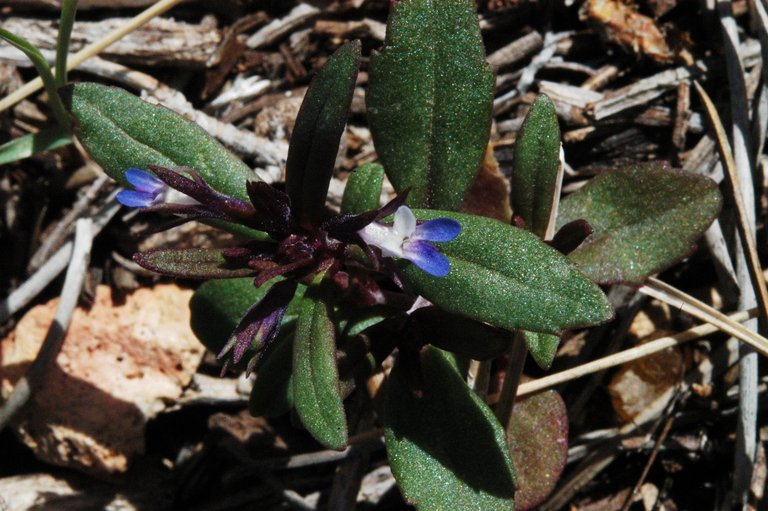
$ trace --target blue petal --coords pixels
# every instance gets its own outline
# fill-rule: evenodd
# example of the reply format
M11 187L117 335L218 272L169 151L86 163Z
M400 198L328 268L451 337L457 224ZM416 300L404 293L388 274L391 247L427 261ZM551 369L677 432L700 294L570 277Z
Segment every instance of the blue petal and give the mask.
M403 247L403 253L405 258L417 265L420 269L429 274L436 277L444 277L450 272L450 263L448 259L430 244L425 242L416 240L407 242Z
M122 190L116 195L116 199L122 204L129 207L148 207L152 205L156 197L156 194L130 190Z
M134 168L129 168L124 173L125 178L137 191L149 193L158 194L166 185L159 179L153 175L145 171Z
M450 218L436 218L428 221L422 224L417 226L412 239L436 242L443 242L450 241L457 237L461 231L461 226L459 222Z

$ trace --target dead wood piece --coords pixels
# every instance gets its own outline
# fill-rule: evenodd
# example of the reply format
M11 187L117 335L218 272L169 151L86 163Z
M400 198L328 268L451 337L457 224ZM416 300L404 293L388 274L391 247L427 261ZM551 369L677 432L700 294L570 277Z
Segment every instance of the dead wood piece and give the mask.
M249 38L246 43L249 48L255 49L271 45L277 42L316 17L320 14L321 10L305 3L301 3L291 10L290 13L283 18L274 20L265 26Z
M587 126L589 121L586 115L586 110L589 105L603 99L603 94L595 91L579 87L548 81L543 80L539 82L539 91L548 95L555 105L559 117L568 123L581 126Z
M678 86L677 99L672 137L672 143L678 150L682 151L685 146L686 136L689 126L692 114L690 110L690 84L687 82L681 82Z
M221 31L202 25L195 25L164 18L154 18L143 26L110 46L101 53L103 57L125 62L139 63L143 65L159 65L194 68L204 67L221 40ZM50 50L55 49L58 29L56 21L12 17L3 21L3 28L15 34L21 34L37 47ZM71 51L79 51L85 46L101 39L109 33L128 22L128 18L112 18L96 22L83 21L74 23L71 42ZM4 42L0 47L7 47Z
M101 9L119 9L145 7L154 4L157 0L80 0L78 3L78 10ZM8 0L3 3L5 4L29 9L34 8L46 8L59 11L61 4L61 0Z
M229 74L235 66L246 48L244 42L237 38L233 37L226 40L213 56L212 60L216 64L206 72L206 83L201 95L203 99L207 99L216 92L220 90Z
M663 71L622 88L607 92L603 98L591 105L590 112L593 119L598 121L614 115L618 113L647 103L659 97L668 91L677 87L680 83L692 80L711 71L717 65L711 60L700 60L689 66L683 66ZM751 67L760 57L760 44L755 40L747 40L739 49L739 56L744 67Z
M487 62L496 69L499 69L513 65L537 52L542 48L544 41L542 35L538 32L534 31L522 37L497 50L487 57Z
M596 72L596 74L588 78L582 85L583 88L595 90L601 89L620 75L620 70L617 66L608 64L602 67Z
M633 119L638 124L648 126L672 126L674 128L678 118L677 111L674 112L669 108L661 106L651 106ZM685 132L696 133L694 134L702 133L705 129L703 117L698 113L691 112L689 111L685 122L680 129L685 128Z
M314 26L314 33L318 35L323 35L340 40L356 38L371 37L382 42L385 38L386 32L386 25L376 20L367 18L362 20L343 21L329 20L318 20Z
M657 98L669 90L677 87L679 83L691 80L710 70L708 66L703 60L692 66L682 66L674 69L666 70L622 88L606 93L603 98L593 103L589 110L593 119L598 121L634 107L645 104Z

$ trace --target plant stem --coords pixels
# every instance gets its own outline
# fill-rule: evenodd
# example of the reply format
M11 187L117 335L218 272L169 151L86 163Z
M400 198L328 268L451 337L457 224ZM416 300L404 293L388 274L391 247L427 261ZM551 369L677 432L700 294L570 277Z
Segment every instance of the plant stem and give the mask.
M496 408L496 416L506 432L510 421L522 373L527 356L527 349L524 336L520 329L513 334L512 344L509 351L509 362L507 367L503 385Z

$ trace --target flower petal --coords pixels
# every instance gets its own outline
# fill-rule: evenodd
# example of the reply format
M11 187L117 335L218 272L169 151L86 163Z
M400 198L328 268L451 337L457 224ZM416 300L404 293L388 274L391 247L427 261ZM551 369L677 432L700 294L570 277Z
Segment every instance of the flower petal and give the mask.
M144 208L152 206L156 198L156 194L130 190L122 190L116 195L116 199L122 204L129 207L140 207Z
M400 206L395 213L394 218L394 223L393 227L396 234L402 239L410 237L416 228L416 219L412 211L406 206Z
M421 240L435 242L444 242L451 241L459 235L461 231L461 226L459 222L450 218L436 218L417 226L411 239L416 240Z
M416 240L407 242L403 248L404 257L417 265L420 269L429 274L436 277L444 277L450 272L450 263L448 259L430 244L423 241Z
M129 168L124 173L125 178L137 191L157 194L166 186L162 181L153 175L145 171L135 168Z

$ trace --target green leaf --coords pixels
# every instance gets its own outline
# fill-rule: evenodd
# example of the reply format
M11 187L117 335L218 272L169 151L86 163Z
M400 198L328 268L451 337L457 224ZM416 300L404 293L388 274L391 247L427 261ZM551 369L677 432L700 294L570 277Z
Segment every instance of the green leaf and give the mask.
M293 360L293 381L292 388L296 411L302 423L314 438L329 449L343 449L347 442L347 429L346 420L339 383L339 376L335 354L335 329L330 317L329 307L326 303L327 292L317 278L306 292L299 312L294 343Z
M437 307L422 307L411 313L409 326L416 339L421 342L431 344L441 349L466 357L477 360L488 360L498 357L507 350L511 341L510 333L462 316L448 313Z
M360 53L360 41L355 41L345 45L335 52L311 83L297 116L291 139L286 165L286 189L297 217L302 221L317 223L324 209L327 193L339 146L339 142L345 126L357 76Z
M560 341L558 336L551 334L523 331L523 335L528 349L534 360L542 369L548 369L552 363L556 354Z
M190 301L191 323L192 330L200 341L214 354L218 354L225 345L241 318L250 307L261 299L271 287L273 283L283 279L277 278L257 288L253 284L253 278L235 278L233 279L210 280L204 283L196 290ZM285 314L283 324L296 319L301 302L301 298L307 287L299 283L295 296Z
M53 150L66 145L72 142L72 138L71 134L63 132L58 128L45 129L35 133L30 133L14 139L0 146L0 165L6 164L26 158L41 152Z
M224 258L221 249L184 249L180 250L164 249L156 249L134 254L134 261L145 268L164 275L186 278L214 279L243 277L256 275L257 271L251 268L243 267L241 262L233 263Z
M469 511L513 510L514 504L514 471L508 453L503 429L488 406L468 388L455 366L451 355L436 348L429 347L422 351L421 364L423 392L420 398L415 396L404 365L398 360L383 390L382 419L384 423L386 446L392 471L406 500L417 506L420 511L455 510Z
M146 169L149 163L166 167L185 166L193 168L211 187L222 193L248 200L245 185L247 180L258 180L251 169L196 124L164 107L152 105L117 87L109 87L93 83L79 83L61 89L61 95L77 121L76 135L88 152L105 170L113 178L125 186L124 171L132 167Z
M292 358L295 321L291 320L287 325L284 319L279 335L270 345L256 368L256 378L249 399L249 410L252 416L260 416L269 418L283 415L293 407L292 370Z
M67 64L71 34L77 9L78 0L62 0L61 5L61 10L58 28L57 42L56 47L55 80L58 87L64 86L67 82Z
M535 99L516 138L512 178L512 204L513 212L524 220L527 228L544 240L555 200L559 197L561 180L560 149L560 132L554 104L547 96L542 94Z
M475 2L470 0L400 0L393 5L390 15L384 52L371 56L369 86L366 98L369 122L376 150L397 193L411 187L408 203L415 207L455 210L459 208L477 172L487 146L491 121L494 74L484 60L484 49L475 11Z
M362 165L350 173L345 187L341 205L341 212L344 214L357 214L376 209L379 207L384 174L384 169L380 164L374 163L367 163Z
M455 218L463 226L460 235L451 242L435 244L449 259L451 266L449 274L444 277L432 277L409 263L403 263L403 273L415 291L445 310L510 330L521 328L532 331L554 333L564 329L600 323L612 318L612 310L604 295L596 285L584 277L558 252L544 243L529 231L513 227L488 218L442 211L416 210L414 215L421 220L443 217Z
M551 390L527 397L515 404L514 410L507 433L511 456L517 471L518 480L516 498L517 511L523 511L533 508L545 500L553 490L566 464L568 452L568 417L564 402L557 392Z
M721 207L722 198L716 183L708 178L671 169L659 164L648 164L599 175L578 191L565 198L560 205L558 227L577 219L586 219L595 231L584 243L569 255L569 259L588 277L597 283L610 283L623 282L640 284L650 275L663 271L693 251L697 240L717 216Z

